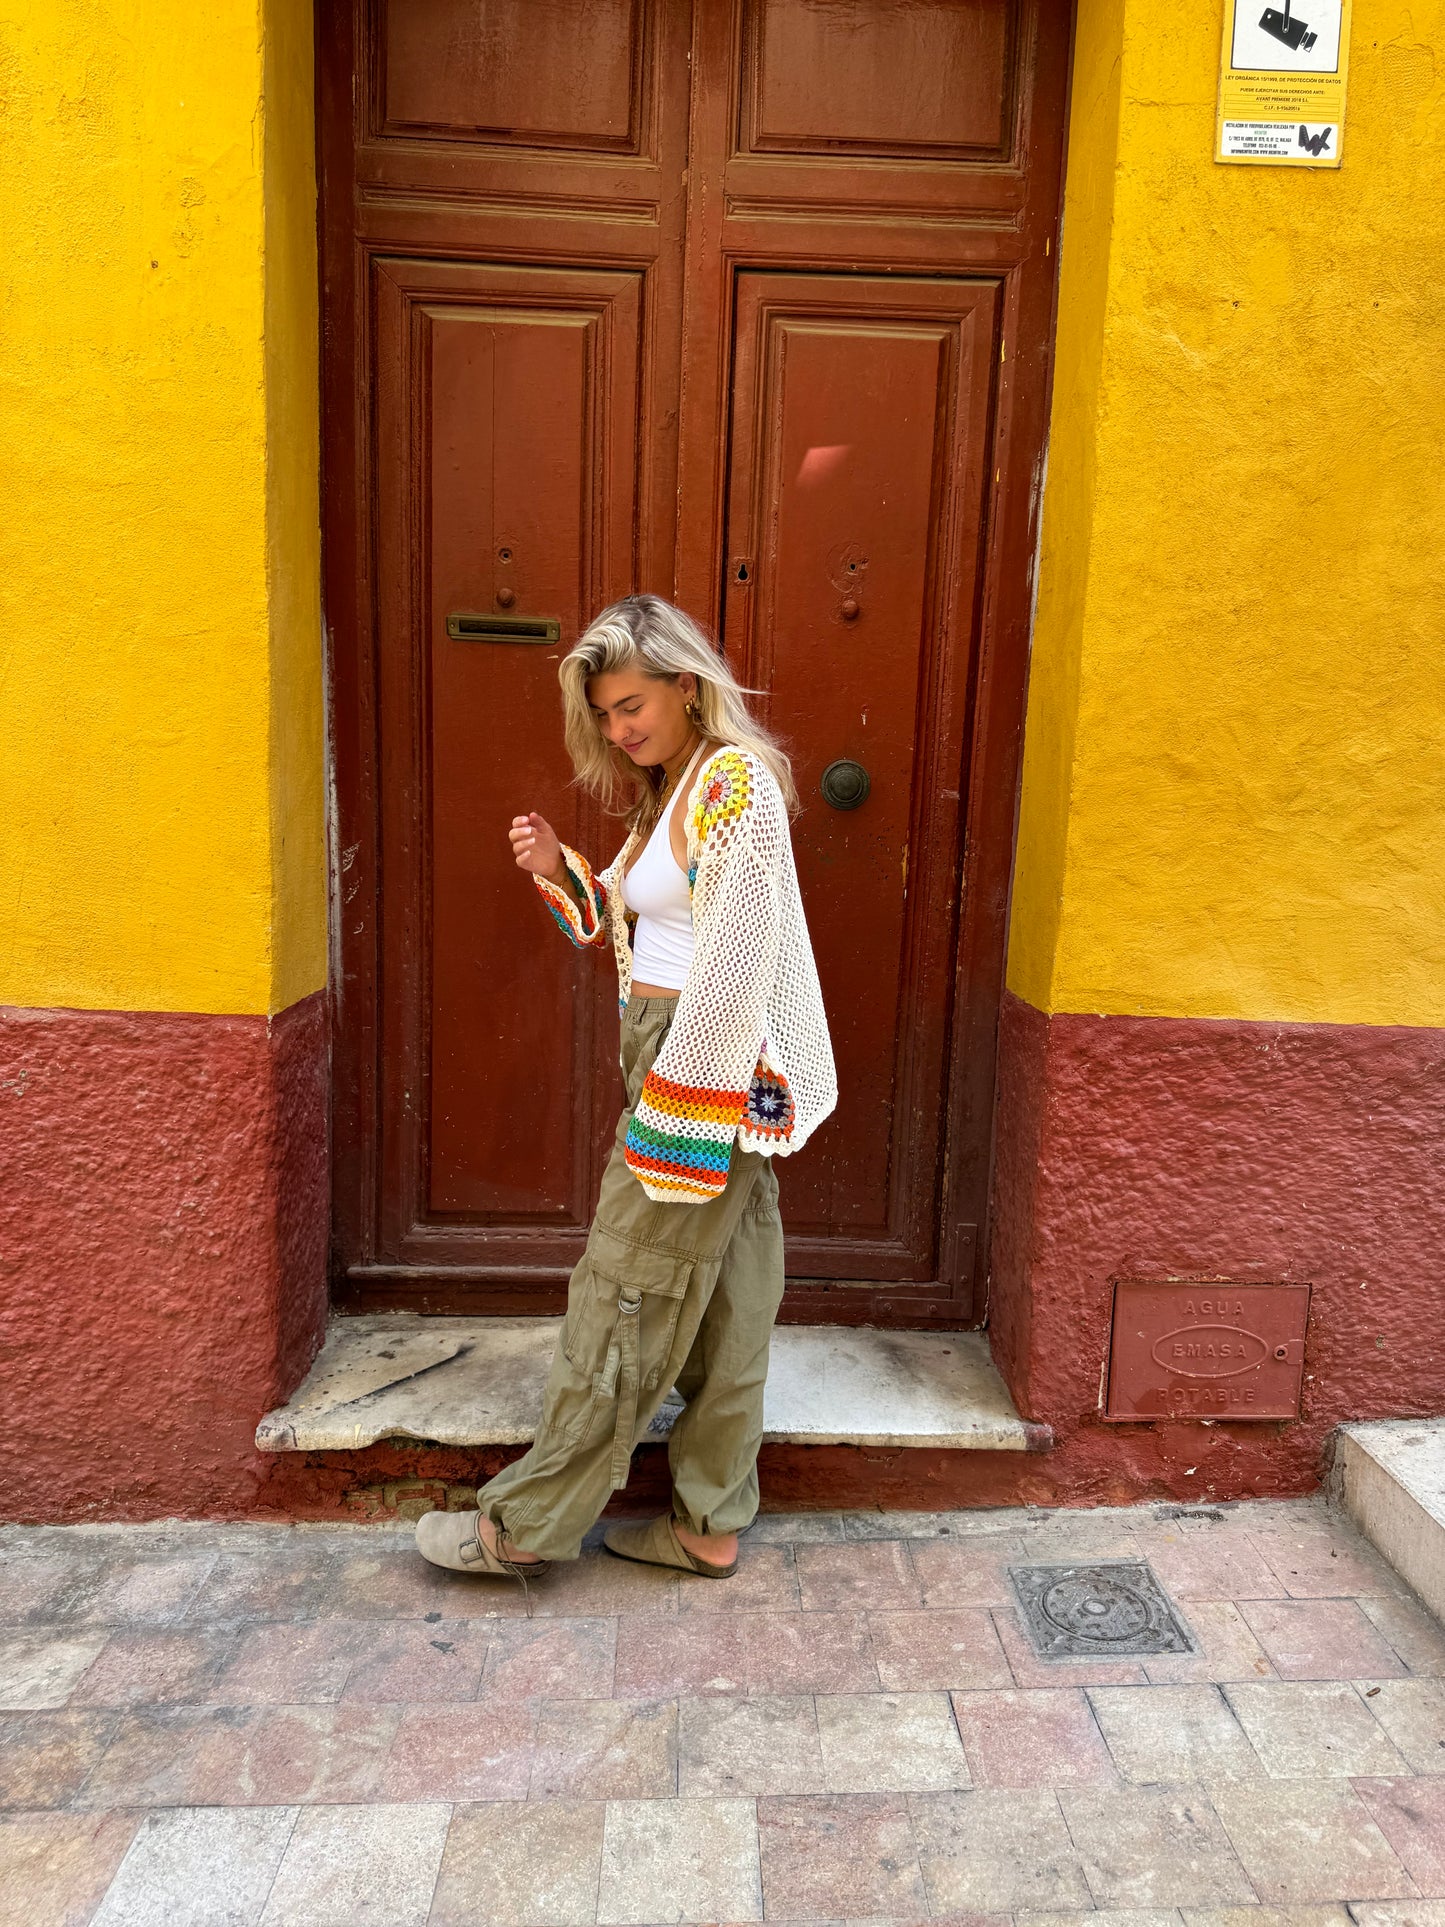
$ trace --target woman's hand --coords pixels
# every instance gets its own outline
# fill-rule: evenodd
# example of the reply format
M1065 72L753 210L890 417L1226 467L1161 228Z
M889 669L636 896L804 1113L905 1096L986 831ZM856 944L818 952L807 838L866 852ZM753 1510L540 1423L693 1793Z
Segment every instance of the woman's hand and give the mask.
M541 877L559 887L565 887L567 875L561 852L560 840L542 815L535 813L513 818L509 833L516 865L524 871Z

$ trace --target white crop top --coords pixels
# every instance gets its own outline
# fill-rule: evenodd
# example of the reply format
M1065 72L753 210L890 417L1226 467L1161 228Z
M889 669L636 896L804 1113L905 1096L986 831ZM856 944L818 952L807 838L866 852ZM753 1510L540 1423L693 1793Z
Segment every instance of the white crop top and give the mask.
M671 847L670 820L678 795L684 791L701 751L701 747L674 789L642 852L622 881L623 903L637 915L632 948L632 974L636 981L679 992L684 987L691 967L694 950L692 895L688 880Z

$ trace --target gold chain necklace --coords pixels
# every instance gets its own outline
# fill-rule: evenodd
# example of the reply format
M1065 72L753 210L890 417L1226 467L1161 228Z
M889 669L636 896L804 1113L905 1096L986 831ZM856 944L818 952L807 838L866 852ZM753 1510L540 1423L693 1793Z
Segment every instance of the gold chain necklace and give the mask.
M659 793L659 807L669 797L678 779L688 766L701 740L700 736L688 744L687 752L676 773L672 775L666 775L663 786Z

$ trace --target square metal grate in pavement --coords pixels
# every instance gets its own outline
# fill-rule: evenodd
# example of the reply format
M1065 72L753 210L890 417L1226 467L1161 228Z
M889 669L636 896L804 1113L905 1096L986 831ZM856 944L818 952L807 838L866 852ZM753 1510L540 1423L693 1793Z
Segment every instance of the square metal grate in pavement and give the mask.
M1197 1650L1185 1624L1147 1563L1141 1562L1009 1567L1009 1575L1027 1633L1037 1654L1043 1659L1122 1658L1171 1653L1190 1653Z

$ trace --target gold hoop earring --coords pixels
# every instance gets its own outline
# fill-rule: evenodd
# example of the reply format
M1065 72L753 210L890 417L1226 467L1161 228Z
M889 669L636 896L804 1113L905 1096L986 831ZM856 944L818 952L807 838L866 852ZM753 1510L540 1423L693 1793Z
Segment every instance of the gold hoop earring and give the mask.
M695 699L689 699L685 705L685 713L689 721L695 726L701 723L701 713Z

